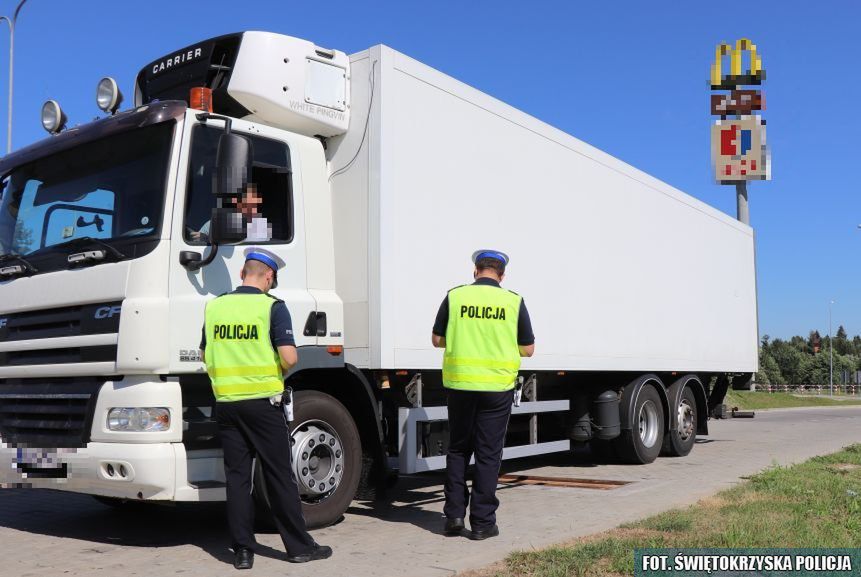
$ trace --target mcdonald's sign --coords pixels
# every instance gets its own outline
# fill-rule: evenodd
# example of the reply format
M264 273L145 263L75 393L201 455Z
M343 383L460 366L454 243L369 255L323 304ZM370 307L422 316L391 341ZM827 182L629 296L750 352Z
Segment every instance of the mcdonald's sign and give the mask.
M737 41L734 47L726 43L719 44L716 49L715 60L711 68L711 78L710 82L712 90L731 89L744 85L760 85L765 77L765 72L762 66L761 58L757 53L756 45L744 38ZM729 56L730 66L729 74L724 74L723 62ZM744 52L749 53L749 65L747 69L743 69Z

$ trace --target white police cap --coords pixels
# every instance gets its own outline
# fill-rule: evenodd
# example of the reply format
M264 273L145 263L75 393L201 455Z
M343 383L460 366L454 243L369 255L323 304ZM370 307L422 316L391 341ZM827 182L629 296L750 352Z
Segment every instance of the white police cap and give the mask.
M277 276L278 270L282 269L286 264L283 259L276 254L264 248L256 247L249 247L244 250L245 260L255 260L264 264L265 264L275 272L272 288L277 288Z
M500 251L489 249L482 249L475 251L472 255L472 262L475 263L480 259L485 258L492 258L501 261L506 266L508 265L509 259L508 255Z

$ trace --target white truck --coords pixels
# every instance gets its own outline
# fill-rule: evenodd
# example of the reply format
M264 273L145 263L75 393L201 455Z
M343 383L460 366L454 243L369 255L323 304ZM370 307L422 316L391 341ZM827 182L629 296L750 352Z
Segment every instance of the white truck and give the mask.
M301 362L285 378L296 394L292 452L307 519L313 527L332 523L347 509L361 482L373 485L393 476L443 468L447 443L445 397L441 382L441 352L430 344L433 320L447 289L471 281L471 252L488 246L511 254L505 286L525 296L536 335L536 355L523 363L524 401L511 418L504 459L570 450L578 442L635 464L688 453L733 379L744 381L757 369L757 320L753 230L708 205L510 106L383 45L350 56L298 39L266 32L247 32L210 39L155 60L138 73L133 108L117 113L120 98L112 79L100 83L99 102L107 116L64 131L64 114L53 100L43 108L43 124L53 135L0 159L0 481L7 486L47 487L92 494L104 502L224 500L224 479L211 388L199 352L204 303L236 285L248 243L224 190L242 170L258 189L270 234L262 244L287 262L274 295L288 303ZM254 490L265 505L265 485Z

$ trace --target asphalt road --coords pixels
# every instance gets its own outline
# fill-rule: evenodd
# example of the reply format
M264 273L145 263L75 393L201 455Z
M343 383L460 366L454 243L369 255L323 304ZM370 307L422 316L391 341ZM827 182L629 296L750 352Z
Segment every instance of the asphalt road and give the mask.
M497 561L513 550L537 547L597 532L677 506L690 504L772 464L790 464L861 441L861 406L760 411L755 418L709 422L712 435L700 441L687 458L662 458L648 466L594 465L585 457L565 455L505 463L504 471L548 476L622 480L631 484L611 490L534 486L504 486L499 489L501 537L482 542L441 536L442 475L433 474L401 479L385 502L355 502L341 524L313 532L318 542L334 546L335 555L329 560L301 565L287 564L277 534L258 534L259 548L252 575L430 577L449 575ZM53 491L10 489L0 491L0 576L233 575L222 504L194 504L116 511L85 496Z

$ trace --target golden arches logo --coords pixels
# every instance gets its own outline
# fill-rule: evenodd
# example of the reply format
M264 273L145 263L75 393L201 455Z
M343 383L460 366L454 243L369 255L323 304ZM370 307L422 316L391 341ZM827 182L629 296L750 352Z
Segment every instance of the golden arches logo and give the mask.
M737 41L734 48L730 44L724 43L719 44L716 49L715 60L711 68L711 89L730 89L742 85L760 85L765 76L765 72L762 66L761 58L757 53L756 45L748 39L744 38ZM730 72L727 76L723 74L723 60L725 56L730 56ZM744 52L750 52L750 65L748 70L742 71Z

